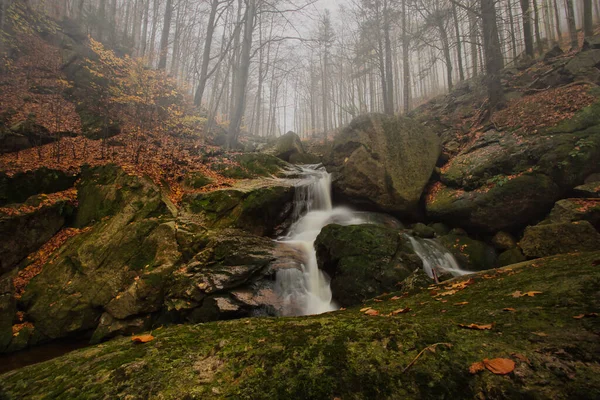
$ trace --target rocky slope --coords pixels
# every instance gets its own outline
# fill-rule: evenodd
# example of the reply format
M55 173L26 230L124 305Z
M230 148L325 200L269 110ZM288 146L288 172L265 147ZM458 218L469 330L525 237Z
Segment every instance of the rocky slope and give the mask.
M513 399L517 398L592 399L600 397L600 343L598 339L600 320L596 314L600 308L600 252L570 255L542 259L459 279L406 296L401 293L391 293L352 309L306 318L260 318L163 328L152 331L154 340L144 344L135 344L128 338L117 339L46 362L0 375L0 398L9 399L46 397L57 398L103 398L110 397L180 399L236 398L245 399L300 398L386 399L461 398ZM475 373L468 371L473 363L496 358L510 359L515 365L506 375L497 375L486 369ZM481 330L462 327L477 323Z

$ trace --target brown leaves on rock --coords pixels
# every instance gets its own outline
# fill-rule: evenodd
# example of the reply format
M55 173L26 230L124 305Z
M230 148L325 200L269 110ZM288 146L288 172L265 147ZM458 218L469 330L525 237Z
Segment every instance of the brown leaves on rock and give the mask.
M369 308L363 312L365 313L363 314L371 316L375 316L379 315L379 311L376 310L371 308Z
M60 201L66 201L72 204L76 204L77 200L77 191L74 187L67 190L50 194L42 194L38 197L40 200L36 206L24 204L20 204L18 208L0 207L0 213L10 216L28 214L47 206L51 206Z
M407 307L406 308L402 308L392 311L391 315L396 315L406 313L410 311L411 311L411 309Z
M496 358L491 360L486 358L482 361L473 363L469 368L469 372L472 374L475 374L486 369L493 373L497 375L505 375L511 373L515 368L515 364L512 360L504 358Z
M523 293L522 292L517 290L511 294L511 296L516 298L523 297L533 297L539 294L540 294L544 293L540 291L531 291Z
M133 343L146 343L151 341L155 339L154 338L152 335L148 334L146 335L142 335L134 336L133 335L131 339Z
M471 285L475 283L475 280L472 278L464 281L457 282L450 285L444 286L445 291L439 291L434 287L430 290L430 294L434 297L442 297L449 296L453 295Z
M468 329L477 330L490 330L492 329L494 324L485 324L481 325L472 323L472 324L467 325L465 324L458 324L459 327Z
M15 296L17 299L22 296L28 283L41 272L43 265L45 265L53 254L64 245L68 239L83 232L89 231L92 227L87 227L82 229L72 228L64 228L56 234L36 252L27 257L32 262L27 267L20 271L13 279L13 285L15 289Z

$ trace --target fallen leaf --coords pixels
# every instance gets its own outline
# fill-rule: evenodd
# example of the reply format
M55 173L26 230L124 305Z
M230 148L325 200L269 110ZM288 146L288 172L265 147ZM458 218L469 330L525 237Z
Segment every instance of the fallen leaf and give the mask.
M538 294L542 294L544 292L536 291L531 291L523 293L520 291L516 291L510 295L515 298L528 296L529 297L533 297Z
M483 362L475 362L469 367L469 371L471 374L475 374L485 369Z
M465 325L467 324L458 324L458 326L463 328L477 330L490 330L493 328L493 324L487 324L483 325L473 324Z
M450 290L448 291L439 293L440 296L447 296L452 295L458 292L456 291L458 290Z
M511 296L516 298L524 296L523 295L521 291L515 291L515 292L511 294Z
M381 302L384 300L379 299L375 299L372 301L377 302Z
M401 298L397 296L393 296L390 300L395 301L400 299Z
M459 282L458 282L449 286L445 287L445 289L454 289L461 290L465 288L470 285L474 284L475 282L476 281L472 278L469 279L465 281Z
M460 306L465 305L469 303L468 301L464 301L462 302L456 303L453 305Z
M531 333L537 336L543 337L547 337L548 335L546 333L542 332L533 332Z
M525 356L521 354L517 353L513 353L512 356L522 361L528 363L526 364L531 364L530 360Z
M484 359L483 361L484 367L491 372L497 375L504 375L508 374L514 370L516 364L512 360L504 358L497 358L492 360Z
M510 308L504 308L503 311L514 312L516 312L516 309L512 308L508 307Z
M369 309L365 311L364 314L368 315L373 316L379 315L379 312L377 310L371 309Z
M536 291L529 291L531 292L527 292L522 295L525 296L533 297L538 294L542 294L544 292Z
M391 314L394 315L405 313L410 311L411 309L407 307L408 308L401 308L394 311L393 310Z
M370 307L366 307L361 309L360 308L360 312L364 312L372 308Z
M585 317L598 317L598 313L594 313L596 312L592 313L582 314L575 316L572 317L575 319L581 319Z
M131 340L135 343L146 343L151 341L155 339L154 338L153 336L148 334L149 335L144 335L132 336Z

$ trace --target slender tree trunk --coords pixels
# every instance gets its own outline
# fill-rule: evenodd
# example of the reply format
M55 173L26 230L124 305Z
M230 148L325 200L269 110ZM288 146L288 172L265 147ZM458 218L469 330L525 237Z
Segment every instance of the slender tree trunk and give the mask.
M154 61L155 45L156 36L158 25L159 0L154 0L153 5L153 10L152 25L150 38L149 59L149 63L152 67Z
M408 20L406 13L407 13L406 4L407 0L402 0L402 40L403 62L403 91L404 99L403 103L404 109L404 113L407 115L411 108L411 92L410 71L410 67L409 40L407 20Z
M449 39L446 30L444 26L444 20L439 20L438 23L438 30L440 35L445 62L446 66L447 85L450 92L453 88L453 78L452 74L453 70L451 55L450 50Z
M212 0L211 7L204 44L204 48L202 58L202 62L200 76L198 85L195 96L194 102L196 106L200 106L201 104L204 91L207 79L208 69L210 58L211 48L214 31L216 14L219 0Z
M148 38L147 36L148 32L149 18L150 0L145 0L145 4L143 20L143 28L141 38L140 49L140 54L143 58L144 57L146 53L147 43Z
M531 23L531 17L530 0L520 0L521 8L522 12L523 28L523 36L525 47L525 53L532 58L534 57L533 35Z
M469 12L470 37L471 45L470 44L471 50L472 76L475 77L478 75L478 68L479 70L478 61L478 26L476 17L473 13Z
M387 89L386 88L387 93L384 104L384 110L386 114L393 115L394 113L394 104L393 95L394 89L392 55L392 49L390 37L390 30L391 30L389 18L388 0L384 1L384 22L383 27L384 31L385 57L386 75L385 77Z
M555 15L556 27L558 38L557 40L559 44L562 40L562 32L560 24L560 14L557 0L551 0L553 1L554 15Z
M164 21L161 38L159 52L160 52L159 57L158 69L166 70L168 50L170 30L172 15L172 4L173 0L167 0Z
M592 0L583 0L583 24L585 37L590 37L594 35L593 28L593 17Z
M541 36L540 27L540 19L539 10L537 2L537 0L532 0L533 9L534 13L534 28L538 54L543 54L543 50L544 48Z
M578 48L578 40L576 27L575 10L574 12L573 0L565 0L565 4L567 16L567 21L570 38L570 44L572 50Z
M459 77L460 81L464 81L465 77L463 66L462 48L462 44L460 30L460 26L458 18L457 6L454 2L452 5L452 11L455 30L457 51L457 60L459 73Z
M237 143L240 131L246 100L246 90L249 72L250 62L250 52L252 45L252 39L254 28L254 22L256 14L256 0L248 0L246 8L243 39L240 60L239 73L236 80L234 93L235 99L235 106L232 117L230 122L228 144L229 148L233 148Z
M485 54L486 75L489 103L489 117L496 110L502 106L504 101L504 96L500 78L500 73L502 66L502 56L499 46L497 22L494 0L481 0L481 10L482 18L484 50Z
M512 8L512 0L508 0L507 5L507 10L509 18L510 32L511 40L512 52L512 56L513 60L517 60L517 46L516 39L515 26L513 13Z

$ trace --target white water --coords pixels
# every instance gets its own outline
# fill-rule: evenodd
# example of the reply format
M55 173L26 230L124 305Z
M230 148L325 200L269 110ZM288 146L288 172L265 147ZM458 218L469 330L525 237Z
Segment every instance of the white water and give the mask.
M416 254L420 257L423 262L423 268L430 278L437 280L438 277L445 273L449 273L454 276L460 276L471 272L462 270L453 255L445 248L434 240L430 239L419 239L406 234L410 241Z
M344 225L352 225L366 222L354 214L350 209L332 206L331 191L331 176L319 165L305 166L303 170L306 177L296 188L293 216L295 222L291 227L287 236L280 241L302 251L304 261L300 270L293 268L278 270L276 277L276 292L283 301L281 315L307 315L318 314L338 309L333 301L332 296L329 277L322 271L318 267L314 243L321 230L327 225L333 223Z
M314 243L321 230L328 224L353 225L368 223L375 223L400 229L401 224L392 217L353 211L347 208L332 206L331 189L331 176L319 165L310 165L303 168L304 179L297 185L294 200L293 223L288 233L280 242L295 248L301 252L303 261L300 269L294 267L277 270L275 289L282 303L280 311L281 315L290 316L318 314L338 309L332 298L329 277L318 268L316 253ZM434 240L420 239L407 235L417 255L422 259L424 271L434 280L443 273L449 273L456 276L468 273L462 270L450 252Z

